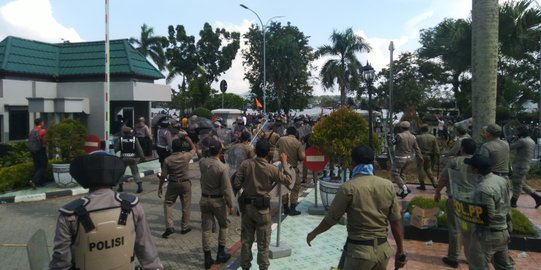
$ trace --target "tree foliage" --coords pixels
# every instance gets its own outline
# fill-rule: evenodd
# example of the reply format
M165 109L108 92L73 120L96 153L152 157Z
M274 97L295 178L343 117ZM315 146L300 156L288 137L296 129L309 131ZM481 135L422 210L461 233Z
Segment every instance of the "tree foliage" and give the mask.
M265 32L266 42L266 68L267 90L267 105L270 110L277 111L283 110L286 114L292 109L302 109L306 107L308 103L308 99L312 93L312 87L309 83L310 71L313 69L311 63L314 58L313 50L308 44L308 37L295 26L289 24L283 25L279 22L272 22ZM249 48L243 51L243 55L244 59L243 64L246 68L245 77L250 83L252 97L263 100L263 92L262 88L263 84L263 38L261 30L258 25L253 25L248 32L243 36L248 40Z
M154 36L154 30L152 27L148 27L145 23L141 27L141 33L139 39L133 37L129 39L129 43L137 45L137 49L142 55L146 57L150 57L157 66L160 71L165 70L167 60L165 56L165 49L167 45L167 38L160 36Z
M334 31L330 38L332 44L320 47L316 52L316 57L328 56L333 57L324 64L320 72L322 86L326 89L332 88L336 82L340 90L340 103L342 106L346 104L346 96L348 92L358 90L361 80L361 71L362 65L359 61L356 54L364 51L368 52L372 49L367 42L361 37L354 34L352 28L348 28L343 32Z

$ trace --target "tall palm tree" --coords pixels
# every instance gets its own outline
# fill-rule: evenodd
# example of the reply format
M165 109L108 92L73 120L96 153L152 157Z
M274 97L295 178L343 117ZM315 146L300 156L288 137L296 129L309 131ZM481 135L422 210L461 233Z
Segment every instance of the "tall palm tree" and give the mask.
M155 64L156 64L160 71L165 70L166 64L166 60L164 48L167 47L167 38L160 36L154 36L154 31L152 27L148 27L145 23L141 27L141 34L139 39L133 37L129 39L129 42L138 46L136 49L145 57L150 57Z
M497 78L498 49L499 11L498 0L476 0L472 2L472 113L474 120L473 131L474 139L479 142L481 141L481 127L495 122L496 116L496 100Z
M360 69L362 65L357 58L356 53L360 53L364 51L369 52L371 49L370 45L361 37L354 35L352 28L348 28L343 32L334 31L330 38L332 45L326 45L319 47L316 53L316 57L326 56L337 57L329 60L324 64L320 72L320 76L322 79L322 84L325 89L333 87L335 80L338 85L340 90L340 102L341 106L345 106L347 92L358 89L361 78Z

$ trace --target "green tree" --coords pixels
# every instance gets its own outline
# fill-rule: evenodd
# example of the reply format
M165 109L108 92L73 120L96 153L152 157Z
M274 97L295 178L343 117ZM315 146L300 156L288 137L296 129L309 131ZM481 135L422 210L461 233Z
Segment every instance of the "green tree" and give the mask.
M240 46L240 34L237 32L229 32L222 28L213 29L210 24L205 23L202 30L199 33L199 39L197 42L194 36L188 35L183 25L171 26L168 27L168 47L166 51L166 55L169 62L168 67L169 73L167 79L168 83L176 76L182 76L182 84L178 86L178 93L175 93L172 98L172 106L182 110L205 106L211 96L218 92L210 87L211 83L218 80L219 76L223 74L230 68Z
M233 93L225 93L224 96L224 108L234 108L244 110L248 107L249 102L245 99L238 95ZM211 110L222 108L222 95L221 93L217 93L210 97L205 107Z
M165 52L164 48L167 47L167 39L162 36L154 36L154 30L152 27L148 27L145 23L141 27L141 33L139 39L133 37L129 39L129 43L137 45L136 49L145 57L150 57L155 64L156 64L160 71L165 70L166 65L166 61Z
M308 103L308 99L312 93L312 88L309 83L310 71L313 69L311 63L314 58L313 50L308 44L308 38L297 27L290 24L284 25L278 22L272 22L265 32L266 36L266 55L267 101L267 105L270 110L278 111L283 110L286 114L292 109L302 109L306 107ZM263 99L262 82L263 75L262 60L262 45L262 32L257 25L253 25L245 36L250 46L247 50L243 51L243 55L244 59L243 64L247 69L245 73L245 78L250 82L252 98Z
M332 44L320 47L316 52L316 57L328 56L337 57L329 60L324 64L320 72L320 75L323 87L326 89L332 88L336 81L340 90L340 104L345 106L347 92L357 90L359 87L361 79L360 69L362 65L357 58L356 53L368 52L372 49L362 37L356 36L353 32L352 28L348 28L343 32L334 31L330 38Z

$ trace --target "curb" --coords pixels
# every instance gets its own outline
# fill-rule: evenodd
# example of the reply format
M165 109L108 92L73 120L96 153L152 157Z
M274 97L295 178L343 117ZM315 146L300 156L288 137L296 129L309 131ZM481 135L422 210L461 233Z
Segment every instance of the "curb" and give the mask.
M81 187L75 187L75 188L63 190L46 192L32 194L0 197L0 204L16 203L23 202L28 202L39 201L48 199L53 198L69 196L74 196L88 193L88 189L85 189ZM145 172L140 172L140 176L143 177L156 174L162 171L159 167L158 169L149 170L143 171ZM125 180L130 178L133 176L123 176L121 180Z

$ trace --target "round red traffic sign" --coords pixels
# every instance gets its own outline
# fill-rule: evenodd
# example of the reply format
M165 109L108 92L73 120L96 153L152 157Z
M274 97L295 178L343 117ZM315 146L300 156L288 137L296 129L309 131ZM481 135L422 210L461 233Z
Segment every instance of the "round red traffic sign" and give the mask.
M322 171L328 163L329 159L326 153L322 148L312 147L308 147L305 151L305 157L304 166L311 171Z
M87 153L90 153L94 151L100 150L100 138L95 135L88 135L85 140L85 144L84 149Z

